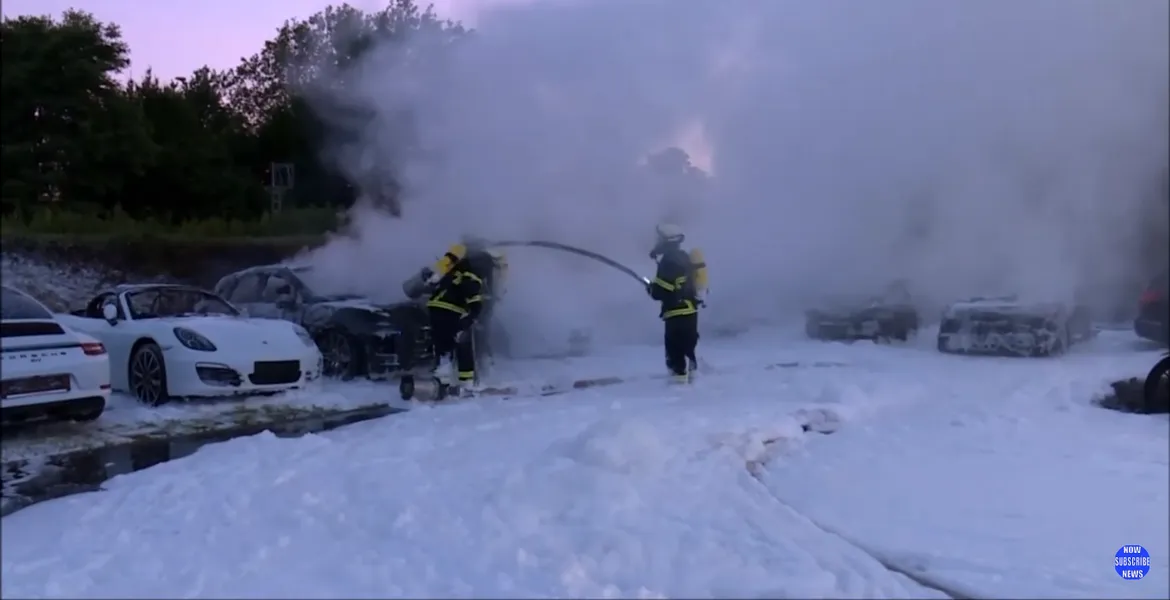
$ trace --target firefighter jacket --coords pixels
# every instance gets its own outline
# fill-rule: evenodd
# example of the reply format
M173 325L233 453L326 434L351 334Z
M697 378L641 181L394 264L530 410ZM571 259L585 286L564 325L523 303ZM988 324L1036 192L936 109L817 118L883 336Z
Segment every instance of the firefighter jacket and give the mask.
M483 306L484 282L482 278L464 265L458 265L448 275L441 280L427 302L429 308L445 309L456 313L471 322L478 318Z
M648 288L651 297L661 303L660 316L663 320L675 317L697 314L698 299L693 276L694 269L689 255L676 246L665 251L659 259L655 278L649 283Z

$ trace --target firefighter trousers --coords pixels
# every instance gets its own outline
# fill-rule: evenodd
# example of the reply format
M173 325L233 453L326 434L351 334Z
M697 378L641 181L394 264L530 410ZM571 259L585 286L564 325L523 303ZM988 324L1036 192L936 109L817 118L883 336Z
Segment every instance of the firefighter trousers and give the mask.
M435 362L436 368L445 358L454 363L458 372L458 379L462 382L471 382L475 380L475 360L473 338L469 323L459 314L448 309L432 307L428 308L432 342L434 346ZM462 342L457 341L458 334L465 328L469 329Z
M673 375L684 375L688 373L688 364L697 364L695 353L699 338L697 313L670 317L664 320L664 342L666 365Z

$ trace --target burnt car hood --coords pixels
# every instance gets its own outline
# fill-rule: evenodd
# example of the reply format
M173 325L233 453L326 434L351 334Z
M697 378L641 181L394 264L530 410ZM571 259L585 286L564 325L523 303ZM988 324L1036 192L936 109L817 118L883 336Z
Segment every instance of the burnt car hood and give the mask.
M1043 317L1057 314L1066 309L1068 305L1060 302L1023 302L1000 300L988 300L984 301L970 301L954 303L947 308L946 315L950 317L972 317L985 318L1031 316Z
M396 303L377 303L364 296L333 296L316 299L313 304L317 306L323 306L336 309L355 309L388 316L395 309L405 306L417 305L411 301L404 301Z
M806 310L806 316L824 319L851 319L863 314L887 311L912 310L909 305L902 304L884 303L875 299L867 302L845 303L832 305L822 308Z

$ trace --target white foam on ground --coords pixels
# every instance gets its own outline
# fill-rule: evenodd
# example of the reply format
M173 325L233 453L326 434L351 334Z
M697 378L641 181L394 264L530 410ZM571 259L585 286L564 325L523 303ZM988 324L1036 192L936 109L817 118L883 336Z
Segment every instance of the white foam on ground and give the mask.
M381 403L408 409L412 404L400 401L397 383L361 381L349 382L323 381L310 384L306 389L269 396L244 398L226 398L190 402L177 400L160 407L146 407L127 394L114 393L105 411L95 422L46 424L19 434L6 435L0 446L3 461L21 460L101 445L128 441L128 437L154 432L210 427L220 423L230 423L244 412L286 408L348 410ZM633 380L655 378L665 373L660 349L646 346L613 346L596 355L573 357L499 361L492 369L485 368L485 384L499 388L509 388L523 394L570 389L575 382L615 377ZM724 371L757 370L777 360L796 361L799 354L804 356L803 363L833 357L860 360L868 353L865 345L843 348L801 340L790 341L782 351L771 350L777 332L766 331L735 340L705 340L700 353L705 365Z
M1103 380L1134 375L1156 359L1156 352L1105 357L1082 353L1061 361L967 362L958 365L940 355L914 374L921 384L935 390L933 401L906 410L894 409L800 449L800 454L772 461L760 477L786 504L894 562L974 597L1116 598L1166 598L1170 584L1170 424L1165 415L1129 415L1104 410L1088 404ZM1154 564L1144 581L1125 581L1114 571L1113 556L1122 545L1144 544Z
M838 367L789 366L711 372L687 388L647 380L542 399L491 399L430 408L296 440L261 435L203 448L191 456L109 481L105 491L46 502L4 518L0 550L0 593L6 597L867 597L940 597L937 593L888 570L867 551L923 559L927 572L986 595L1144 594L1112 571L1112 555L1121 544L1146 544L1157 561L1143 589L1165 588L1166 516L1147 518L1143 532L1132 532L1133 518L1076 509L1104 503L1058 505L1042 486L1129 500L1126 509L1145 516L1166 507L1165 418L1114 415L1086 403L1112 379L1146 369L1155 353L1114 351L1132 340L1106 336L1069 356L1052 360L974 359L936 354L925 341L901 347L810 343L759 334L749 353L785 364L792 348L813 352ZM802 434L799 426L810 419L839 429L831 435ZM836 523L866 549L821 528Z
M746 401L736 380L710 378L690 389L664 393L660 383L628 386L620 398L597 391L578 392L553 400L493 401L422 410L328 434L285 441L266 434L204 448L191 457L112 480L103 492L35 505L4 520L2 589L5 596L236 597L734 597L757 596L883 597L923 596L926 592L849 545L819 532L798 514L777 509L774 499L745 472L743 455L759 437L804 437L791 413L805 402L786 399L785 384L757 388ZM833 384L806 378L798 398L835 396Z

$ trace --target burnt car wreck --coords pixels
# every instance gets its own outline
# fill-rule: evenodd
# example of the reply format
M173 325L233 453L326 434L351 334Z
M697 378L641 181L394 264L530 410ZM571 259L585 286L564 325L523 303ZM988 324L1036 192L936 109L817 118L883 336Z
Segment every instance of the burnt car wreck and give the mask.
M1065 353L1076 343L1089 339L1093 333L1087 309L1081 306L1059 302L1021 302L1015 295L990 298L979 297L949 305L943 314L937 340L938 351L946 353L1031 357L1055 356Z
M433 361L433 351L425 308L417 302L408 301L390 304L376 304L358 295L326 295L317 293L304 281L313 269L308 266L269 265L250 268L227 275L216 284L215 291L250 316L288 320L302 325L312 335L323 355L325 376L347 379L364 376L373 379L383 379L430 368Z
M808 337L819 340L842 341L872 340L876 342L905 341L917 332L919 325L919 314L903 284L893 284L885 295L866 300L838 301L834 306L805 311L805 327Z

